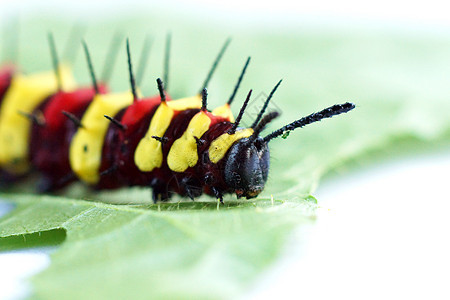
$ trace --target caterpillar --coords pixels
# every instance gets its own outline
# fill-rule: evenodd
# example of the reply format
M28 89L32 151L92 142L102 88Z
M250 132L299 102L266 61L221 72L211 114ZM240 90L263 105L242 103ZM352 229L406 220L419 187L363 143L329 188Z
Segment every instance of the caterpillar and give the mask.
M49 36L54 71L49 73L29 75L18 74L14 68L6 66L0 69L0 169L3 174L12 174L18 178L36 170L42 177L39 191L50 192L63 188L74 181L79 180L96 189L112 189L127 186L140 186L151 187L153 201L168 201L174 193L193 199L205 193L223 202L224 194L236 194L237 198L255 198L262 192L268 177L270 164L269 143L279 137L285 137L292 131L323 119L346 113L355 108L354 104L349 102L335 105L292 122L264 136L260 136L266 126L280 115L277 111L266 113L269 102L280 85L281 79L273 88L251 126L247 128L239 126L252 94L250 90L235 120L230 109L250 61L250 56L246 61L231 95L223 106L209 111L207 103L207 86L230 41L225 42L211 67L199 93L194 96L173 100L167 92L167 71L162 81L159 77L156 82L158 92L156 96L142 97L137 88L130 51L130 44L128 38L126 42L130 91L119 93L110 93L106 84L97 80L87 44L82 42L92 83L91 87L77 87L69 68L59 63L53 38ZM166 41L165 69L168 69L168 55L170 47L170 35Z

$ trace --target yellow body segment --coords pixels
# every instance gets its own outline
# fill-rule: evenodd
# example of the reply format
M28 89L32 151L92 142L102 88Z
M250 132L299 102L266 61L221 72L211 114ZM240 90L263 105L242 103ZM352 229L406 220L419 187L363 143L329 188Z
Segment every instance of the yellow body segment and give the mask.
M145 172L149 172L161 166L163 159L163 155L160 141L155 140L152 136L162 137L169 126L175 110L182 111L182 110L200 108L202 104L201 101L201 97L198 95L191 97L183 98L176 100L165 102L160 105L153 116L147 132L143 139L139 142L134 155L134 161L139 170Z
M139 170L145 172L149 172L156 168L161 167L163 159L162 144L161 142L151 137L154 136L162 137L171 123L172 118L174 114L174 110L168 106L167 102L162 102L154 113L148 130L144 138L139 142L134 155L134 161Z
M224 105L216 108L212 111L212 113L213 115L222 117L229 120L230 122L234 122L235 120L233 115L229 104L228 103Z
M251 136L253 133L253 129L249 128L239 130L232 134L225 133L220 136L214 140L211 144L209 148L209 156L212 163L218 163L225 155L231 146L237 141L244 138Z
M103 115L114 116L122 109L130 105L133 101L133 95L129 92L125 93L115 94L96 95L86 111L81 121L83 128L79 128L72 140L70 147L69 154L70 164L73 171L81 180L90 184L95 184L100 180L99 170L102 159L102 150L106 133L110 123Z
M54 72L49 71L30 75L17 75L13 77L11 84L2 102L0 112L0 166L13 174L21 174L25 172L29 169L29 161L28 163L31 121L18 112L30 114L48 97L57 91L57 84ZM76 84L69 67L64 66L60 66L60 73L64 91L70 91L74 89Z
M188 97L175 100L167 102L168 106L174 110L178 110L179 111L188 109L201 108L202 104L202 99L200 95L195 95L197 96Z
M197 143L194 137L200 138L209 128L211 120L204 111L199 111L191 120L186 130L181 137L174 142L167 156L167 164L172 171L179 172L184 172L188 167L192 167L196 165L198 161Z

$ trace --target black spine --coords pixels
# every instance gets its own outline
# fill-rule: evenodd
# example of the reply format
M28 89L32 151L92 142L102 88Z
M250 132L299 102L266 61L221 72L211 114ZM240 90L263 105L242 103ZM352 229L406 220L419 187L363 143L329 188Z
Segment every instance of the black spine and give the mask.
M168 87L169 67L170 60L171 42L171 33L168 33L166 39L165 51L164 66L164 73L163 75L166 91Z
M99 94L99 89L93 65L91 59L87 44L86 43L84 40L82 42L88 65L89 70L93 86L96 94Z
M164 102L166 101L166 97L164 87L164 85L161 79L159 78L155 81L157 81L158 90L159 90L161 101Z
M254 132L252 136L252 139L256 139L259 135L264 129L267 124L268 124L280 115L276 110L265 115L254 129Z
M48 38L51 54L52 62L56 78L58 92L62 90L62 81L59 66L58 56L54 39L53 35L50 31L48 34Z
M80 119L78 119L75 115L71 113L66 111L62 111L63 116L64 115L70 120L79 128L84 128L83 124L82 124Z
M150 36L148 35L147 34L143 44L140 57L138 62L138 66L136 74L136 81L138 86L140 86L144 77L144 76L146 69L151 48L152 44L152 40Z
M74 23L68 35L68 37L65 44L63 52L62 59L64 61L71 62L69 63L74 64L76 60L79 50L78 45L79 47L78 41L81 40L86 30L86 28L81 22L78 22Z
M35 124L41 127L45 127L46 123L45 117L44 117L42 113L39 115L28 113L22 111L18 111L19 114L25 117Z
M242 118L249 101L251 97L252 91L253 90L250 90L245 100L233 125L229 130L228 133L231 134L235 133L236 130Z
M110 79L112 75L117 59L119 52L121 42L123 39L123 33L121 32L116 32L112 37L104 63L100 79L105 83L109 82Z
M208 95L206 87L205 89L204 87L201 93L202 99L202 105L201 109L202 111L206 111L207 109L207 97Z
M242 81L243 77L250 62L251 58L252 57L248 57L243 69L244 70L242 70L237 82L231 95L227 103L229 104L230 106L233 101L239 88Z
M19 53L20 49L19 45L20 27L20 19L18 14L11 18L11 21L6 24L4 24L2 32L3 36L2 40L3 44L3 59L8 62L13 64L17 64L19 59ZM6 19L5 17L2 21Z
M151 136L152 138L162 143L166 143L168 140L168 138L167 137Z
M267 142L273 139L298 128L300 128L312 123L314 123L326 118L330 118L334 116L339 114L346 113L351 110L355 108L355 104L347 102L343 104L334 105L325 109L321 111L307 116L293 122L279 129L264 137L264 141Z
M134 101L137 101L138 99L136 88L136 84L133 72L132 65L129 40L127 37L126 44L127 53L128 63L129 75L130 79L130 83L132 91Z
M282 81L281 79L272 90L269 95L264 104L257 117L251 127L251 128L255 128L255 127L259 122L266 110L269 103L275 92L281 83Z
M111 167L103 171L99 174L100 176L101 177L112 174L113 173L117 171L119 167L117 166L119 165L112 165Z
M218 65L231 40L229 37L225 42L221 49L212 66L202 86L200 93L203 89L208 87L209 81L211 80L212 76Z
M104 115L105 118L109 120L109 121L120 129L120 130L125 131L127 130L127 126L121 123L121 122L114 118L107 115Z

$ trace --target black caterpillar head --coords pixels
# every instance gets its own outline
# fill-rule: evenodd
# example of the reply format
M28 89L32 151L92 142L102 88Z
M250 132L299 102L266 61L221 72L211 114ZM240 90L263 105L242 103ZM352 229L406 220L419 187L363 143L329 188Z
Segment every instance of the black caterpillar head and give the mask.
M352 103L347 103L331 106L321 111L307 116L293 122L276 130L264 137L259 136L265 126L278 116L279 112L271 112L262 117L262 113L257 119L252 127L254 131L252 136L240 140L233 145L228 152L225 165L224 176L226 184L235 191L238 197L245 196L247 199L257 197L263 190L268 177L270 158L268 143L275 138L282 136L287 137L290 131L321 120L327 118L350 111L356 106Z
M235 143L230 149L227 154L224 175L225 181L228 186L235 191L238 197L245 197L248 199L256 197L263 190L268 177L270 158L268 144L264 142L262 138L258 137L256 140L249 138L242 139Z

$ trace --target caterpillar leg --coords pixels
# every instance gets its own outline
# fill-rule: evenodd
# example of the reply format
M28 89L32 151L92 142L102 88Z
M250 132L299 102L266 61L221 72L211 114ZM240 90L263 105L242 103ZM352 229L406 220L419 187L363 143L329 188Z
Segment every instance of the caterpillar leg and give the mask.
M154 178L150 184L150 186L152 189L152 198L154 203L156 203L159 201L168 201L171 197L168 190L167 186L159 179L158 178Z
M190 198L192 200L197 197L201 196L203 192L202 189L201 183L191 177L186 177L181 180L181 187L184 191L184 194Z
M13 175L7 172L0 170L0 186L4 187L8 187L11 183L15 182L22 178L24 176L19 176Z
M206 186L210 186L210 190L216 199L219 199L221 204L223 204L223 191L222 191L216 187L212 186L213 183L214 185L215 180L214 175L211 173L207 173L204 178L204 182Z
M224 204L223 199L223 193L218 189L214 187L211 188L211 189L213 192L217 200L218 198L220 202L222 204Z
M167 191L162 191L162 192L154 188L152 190L152 198L154 203L156 203L159 201L164 202L169 200L171 196Z
M77 179L74 173L70 173L66 175L57 180L53 179L55 178L48 177L44 175L37 185L37 191L40 193L49 193L54 192L65 187Z

